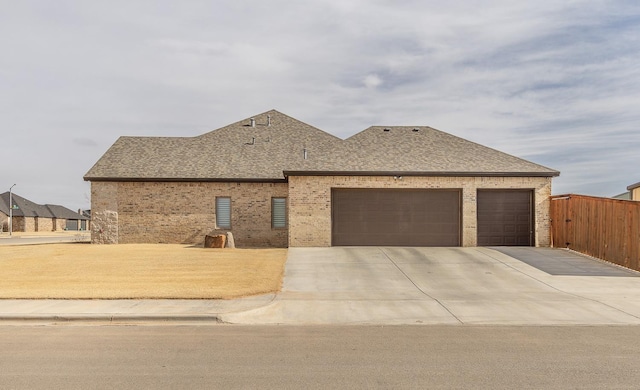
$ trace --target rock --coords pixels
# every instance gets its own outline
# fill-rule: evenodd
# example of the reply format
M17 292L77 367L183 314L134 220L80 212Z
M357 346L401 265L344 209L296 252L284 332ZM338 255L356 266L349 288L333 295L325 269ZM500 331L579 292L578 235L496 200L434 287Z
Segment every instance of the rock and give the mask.
M235 248L235 243L234 238L232 232L227 232L227 243L226 247L229 248Z
M207 248L225 248L226 236L221 234L219 235L207 235L205 236L204 247Z
M91 229L92 243L97 244L117 244L119 240L118 235L118 213L115 211L106 210L102 212L95 212L92 218Z

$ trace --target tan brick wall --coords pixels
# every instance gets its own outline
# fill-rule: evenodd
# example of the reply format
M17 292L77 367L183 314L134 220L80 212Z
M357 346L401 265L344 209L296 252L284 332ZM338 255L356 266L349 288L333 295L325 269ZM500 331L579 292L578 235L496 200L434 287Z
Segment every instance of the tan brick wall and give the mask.
M19 232L49 232L53 231L53 218L35 217L21 217L14 216L13 219L12 231Z
M33 217L23 217L22 220L23 224L22 225L23 232L34 232L36 231L35 222L35 218Z
M286 229L271 229L271 197L287 197L287 183L233 183L199 182L189 183L163 182L119 182L115 183L95 182L92 186L92 241L104 243L203 243L205 235L232 231L236 245L240 247L267 246L286 247L288 234ZM215 215L215 197L231 197L231 229L217 229ZM115 230L113 224L118 225Z
M363 177L359 176L289 176L289 245L293 247L331 246L331 188L389 188L462 189L462 246L475 246L477 242L476 194L478 189L534 189L535 215L535 246L549 246L550 242L549 197L551 193L551 178L527 177L403 177L400 181L388 176Z
M631 190L631 200L633 200L640 201L640 187Z
M53 230L53 219L51 218L36 217L35 226L37 232L52 232Z

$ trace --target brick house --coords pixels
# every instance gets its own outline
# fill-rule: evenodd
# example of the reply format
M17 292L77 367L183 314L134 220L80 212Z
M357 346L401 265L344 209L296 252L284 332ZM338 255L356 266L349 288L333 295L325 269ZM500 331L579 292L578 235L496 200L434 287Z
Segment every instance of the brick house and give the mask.
M13 218L12 231L17 232L45 232L71 230L88 230L90 227L90 219L63 206L49 204L41 205L13 193L10 200L13 204L12 216ZM8 231L9 219L10 195L8 191L0 195L0 231Z
M92 204L92 242L97 243L200 243L206 234L231 231L238 246L300 247L342 245L456 246L499 245L549 246L549 200L552 180L559 172L425 126L374 126L344 140L273 110L195 137L120 137L83 178L91 182Z

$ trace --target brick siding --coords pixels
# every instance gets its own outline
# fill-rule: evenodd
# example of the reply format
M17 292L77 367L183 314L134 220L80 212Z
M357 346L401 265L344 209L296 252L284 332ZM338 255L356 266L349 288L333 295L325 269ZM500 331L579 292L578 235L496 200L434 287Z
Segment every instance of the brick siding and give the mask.
M286 247L288 234L286 229L271 229L271 197L287 197L287 183L281 183L154 182L92 182L92 241L98 243L174 243L199 244L203 242L205 235L232 232L237 246L244 247ZM215 214L215 197L231 197L231 229L217 229Z
M197 244L202 243L206 234L233 232L236 244L241 247L303 247L331 245L331 188L389 188L462 189L462 246L475 246L477 242L476 198L478 189L531 189L534 193L535 246L550 246L549 198L551 191L551 178L545 177L404 177L400 180L387 176L364 177L360 176L291 176L288 183L218 183L200 182L186 183L164 182L92 182L92 242L97 243L174 243ZM271 197L288 197L288 229L272 229L271 224ZM231 196L231 229L217 229L215 225L215 197Z
M551 191L551 178L543 177L403 177L399 180L389 176L364 177L360 176L298 176L289 178L289 245L293 247L331 246L331 188L412 188L435 189L462 189L462 246L477 246L477 233L476 198L478 189L532 189L534 193L534 202L535 246L550 246L549 198Z

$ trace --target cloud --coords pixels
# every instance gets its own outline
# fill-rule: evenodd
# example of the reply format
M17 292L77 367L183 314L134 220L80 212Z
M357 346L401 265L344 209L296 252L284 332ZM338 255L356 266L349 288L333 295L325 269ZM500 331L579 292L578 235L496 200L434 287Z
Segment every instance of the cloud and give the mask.
M3 151L4 159L20 163L0 166L0 179L21 183L21 195L38 200L32 192L52 197L38 201L87 208L87 184L80 179L107 148L121 135L194 136L273 108L344 138L372 125L428 125L563 171L561 177L554 180L554 191L612 195L639 181L635 151L639 149L637 102L640 98L640 42L640 4L622 0L517 2L501 0L483 2L363 1L322 0L303 2L216 1L160 2L142 0L102 3L62 0L54 5L8 2L0 15L0 51L0 117L11 146ZM46 159L55 150L56 159Z
M363 83L365 87L370 89L374 89L383 84L383 81L378 75L374 74L370 74L363 78Z

